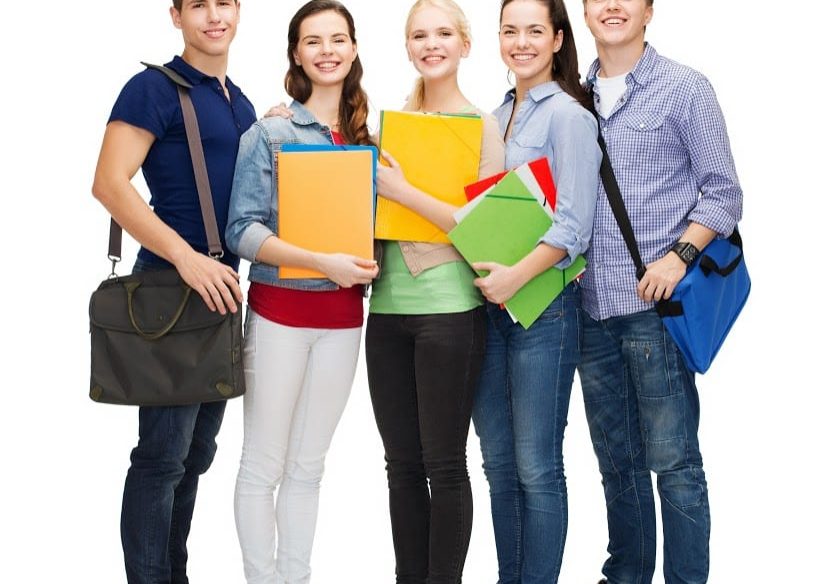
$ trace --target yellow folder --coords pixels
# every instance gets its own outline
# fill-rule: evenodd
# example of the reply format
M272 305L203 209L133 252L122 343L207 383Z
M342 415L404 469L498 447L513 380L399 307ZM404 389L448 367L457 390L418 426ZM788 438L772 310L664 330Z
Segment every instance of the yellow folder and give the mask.
M283 240L309 250L327 253L344 253L373 260L374 189L377 149L368 146L286 145L276 155L277 170L277 206L278 216L277 235ZM293 267L279 267L279 277L290 279L326 277L318 271Z
M414 186L439 199L457 206L463 206L467 201L463 187L477 180L480 160L483 122L479 115L459 114L433 114L385 110L381 112L380 135L380 147L398 161L407 180ZM440 228L403 206L380 197L377 206L375 235L378 239L450 243L448 237Z

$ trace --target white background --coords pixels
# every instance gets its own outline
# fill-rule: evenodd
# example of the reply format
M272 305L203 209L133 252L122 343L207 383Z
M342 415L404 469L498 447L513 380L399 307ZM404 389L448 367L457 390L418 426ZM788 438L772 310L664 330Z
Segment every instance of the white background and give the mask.
M832 49L823 39L829 3L741 2L722 0L660 0L647 37L661 53L699 69L710 77L726 116L738 170L746 195L742 229L754 288L749 302L710 373L698 380L702 402L701 438L712 505L712 581L717 583L826 581L832 544L830 394L835 388L827 366L831 351L831 214L831 92L826 90ZM6 397L0 406L2 583L76 581L108 584L124 581L119 533L120 498L129 452L136 440L136 409L93 404L87 397L89 355L87 309L89 294L110 269L105 257L108 217L89 192L104 125L119 89L140 67L138 60L164 63L183 48L181 38L169 21L167 0L62 2L45 0L7 5L3 29L2 152L0 168L3 202L2 370ZM320 518L313 560L314 582L384 583L394 581L382 447L374 424L361 361L351 399L333 443L322 488ZM229 403L215 463L201 483L190 545L192 581L200 584L244 581L232 510L232 496L241 442L241 399ZM583 415L579 384L575 384L565 448L571 519L561 582L587 584L597 581L607 542L603 494ZM228 71L261 112L283 99L287 22L301 1L254 0L245 3ZM409 0L345 0L356 19L366 87L376 109L399 108L415 77L403 50L403 26ZM461 68L464 93L484 110L496 107L508 86L497 48L498 0L460 0L475 34L473 53ZM470 468L475 499L474 531L464 581L479 584L496 581L488 496L475 435L470 436ZM583 72L595 54L582 18L581 0L569 0Z

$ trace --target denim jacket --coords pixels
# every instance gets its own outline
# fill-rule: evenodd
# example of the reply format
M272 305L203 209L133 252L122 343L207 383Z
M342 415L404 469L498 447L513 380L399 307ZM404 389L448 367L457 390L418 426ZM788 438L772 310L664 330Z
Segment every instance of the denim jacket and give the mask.
M248 279L255 282L288 288L307 290L334 290L338 288L337 284L326 278L305 279L283 279L278 277L278 269L274 266L256 261L255 257L265 240L277 233L277 172L276 155L284 144L333 144L333 138L329 128L318 123L310 112L295 100L290 106L293 113L291 120L278 117L265 118L258 121L241 137L232 188L226 235L227 245L232 252L251 262Z

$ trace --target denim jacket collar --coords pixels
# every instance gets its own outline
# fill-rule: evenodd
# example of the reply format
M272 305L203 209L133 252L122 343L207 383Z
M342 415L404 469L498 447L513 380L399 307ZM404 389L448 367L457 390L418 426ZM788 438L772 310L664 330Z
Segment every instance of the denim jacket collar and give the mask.
M308 126L315 125L324 130L324 126L317 121L313 114L298 101L293 100L288 108L292 111L292 116L291 121L295 124L301 126Z

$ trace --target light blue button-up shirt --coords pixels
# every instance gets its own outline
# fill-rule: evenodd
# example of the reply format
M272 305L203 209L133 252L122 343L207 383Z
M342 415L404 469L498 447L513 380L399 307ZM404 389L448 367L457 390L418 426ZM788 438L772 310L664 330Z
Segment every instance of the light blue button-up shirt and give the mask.
M652 263L667 254L692 221L707 227L723 236L729 235L742 216L742 193L735 169L724 119L711 85L701 73L660 56L648 43L640 60L626 78L626 91L607 118L600 119L604 138L644 264ZM652 307L638 296L635 268L613 214L601 181L594 222L594 234L587 254L588 270L581 281L584 308L591 317L597 320L639 312ZM588 81L595 89L595 104L599 109L599 98L595 84L600 67L595 60L588 75Z
M511 169L544 156L548 158L557 189L557 206L552 225L541 241L553 247L566 250L568 256L555 266L559 268L567 268L589 245L598 190L597 186L601 159L601 154L597 141L597 123L593 115L568 94L556 82L552 81L536 86L528 91L517 111L511 134L506 140L505 167ZM506 94L504 102L495 112L502 135L506 135L515 100L515 89Z

